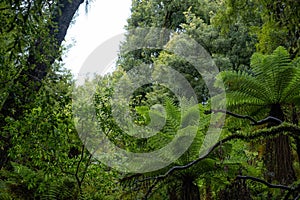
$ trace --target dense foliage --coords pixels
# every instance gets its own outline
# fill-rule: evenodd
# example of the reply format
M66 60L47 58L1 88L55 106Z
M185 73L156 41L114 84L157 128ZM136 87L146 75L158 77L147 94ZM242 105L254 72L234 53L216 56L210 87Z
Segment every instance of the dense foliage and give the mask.
M52 1L34 0L3 0L0 4L0 147L0 199L168 199L172 200L225 199L298 199L300 195L300 129L299 125L300 81L299 34L300 2L291 0L186 0L132 0L131 15L125 28L129 31L121 47L116 69L113 73L94 77L78 87L69 71L65 70L60 60L63 50L62 41L76 11L83 0L56 0ZM177 150L181 148L184 141L192 138L190 132L195 132L192 143L181 156L164 168L154 171L142 173L124 173L102 163L88 147L88 134L98 128L119 148L138 153L151 152L162 148L172 141L176 141ZM135 90L129 99L119 98L115 105L112 100L116 91L130 88L132 83L127 79L134 74L137 66L148 66L150 77L162 74L165 81L175 78L165 72L166 67L170 66L184 77L194 90L196 98L180 98L169 88L157 83L143 85ZM211 57L220 72L213 80L215 89L225 87L226 99L211 95L203 77L191 63L167 49L173 47L178 42L186 46L191 45L183 35L201 44ZM142 48L127 52L130 45L136 44L155 33L156 29L172 31L168 36L162 34L159 41L153 41L164 48ZM227 116L219 140L203 149L208 129L212 122L214 127L221 127L221 113ZM139 132L131 127L143 127L149 125L164 125L154 136L139 138L135 137ZM113 113L113 109L121 110L129 107L129 117L122 118L123 127L120 127ZM214 100L226 103L228 110L213 110L210 103ZM82 119L74 113L74 108L83 113L95 112L95 119ZM130 31L148 27L150 32L140 38ZM163 158L173 157L172 151L159 156ZM145 129L142 136L152 135L150 129ZM86 104L88 98L92 98L92 105ZM120 79L125 83L119 86ZM92 97L87 95L92 90Z

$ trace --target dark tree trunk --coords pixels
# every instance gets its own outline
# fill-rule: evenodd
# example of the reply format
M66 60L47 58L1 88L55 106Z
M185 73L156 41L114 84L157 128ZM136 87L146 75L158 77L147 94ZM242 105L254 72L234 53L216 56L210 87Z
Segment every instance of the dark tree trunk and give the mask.
M195 183L194 185L193 179L185 179L182 185L181 192L181 200L200 200L200 192L198 187Z
M173 186L175 187L170 186L170 187L168 190L168 194L169 200L200 200L201 198L199 189L197 185L193 183L193 178L189 177L185 177L182 181L182 185L179 187Z
M298 160L299 164L300 162L300 139L299 138L295 138L296 148Z
M289 137L280 133L281 134L266 141L266 151L264 157L264 162L267 169L266 177L267 181L271 182L275 180L282 184L288 185L294 182L296 179L295 173L293 167L292 151ZM276 104L271 107L270 115L284 121L284 116L280 104ZM270 127L276 125L271 123L267 125Z
M296 125L298 125L299 121L298 120L297 110L295 105L293 103L292 106L292 123ZM294 137L295 142L296 144L296 148L298 160L299 163L300 161L300 141L299 137Z
M53 42L44 42L45 38L36 38L35 44L30 48L27 64L19 75L14 81L13 88L12 87L0 111L0 138L4 145L0 149L0 169L8 165L9 161L8 152L11 147L11 135L5 131L6 119L8 117L17 120L21 118L26 110L26 109L30 108L30 104L35 101L35 97L42 85L42 82L45 78L51 66L60 55L60 46L65 37L68 28L75 13L84 0L59 0L51 16L53 24L49 25L49 37L53 36ZM42 55L45 59L40 59Z

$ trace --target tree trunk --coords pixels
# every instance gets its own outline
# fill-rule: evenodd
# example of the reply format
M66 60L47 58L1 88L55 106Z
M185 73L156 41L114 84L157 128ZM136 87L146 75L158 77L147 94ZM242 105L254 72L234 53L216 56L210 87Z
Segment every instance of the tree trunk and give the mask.
M295 105L293 103L292 106L292 122L293 124L298 125L299 121L298 120L297 110ZM300 162L300 141L299 137L294 137L295 142L296 146L296 150L297 154L298 162Z
M181 192L181 200L200 200L200 193L199 189L197 185L193 183L193 179L185 179L182 185Z
M69 26L75 13L84 0L59 0L56 7L53 12L51 17L53 24L49 25L48 31L50 36L53 36L53 43L44 42L44 38L36 38L35 45L30 48L27 62L28 64L24 68L20 74L14 81L13 87L10 91L0 111L0 138L4 145L0 149L0 169L8 165L9 161L8 153L11 146L11 140L12 136L5 130L6 123L5 119L8 117L17 120L21 118L26 110L31 107L29 106L35 99L35 97L42 85L42 82L46 76L55 60L60 56L60 46L65 37ZM44 59L40 59L42 55Z
M273 181L277 181L281 184L288 185L294 182L296 179L295 173L293 168L292 155L290 141L289 137L280 133L281 134L271 139L267 139L266 144L266 150L264 158L264 162L267 169L266 177L267 181L271 182ZM271 107L270 115L284 121L284 116L281 108L279 104L276 104ZM268 126L270 127L276 125L276 124L269 123Z

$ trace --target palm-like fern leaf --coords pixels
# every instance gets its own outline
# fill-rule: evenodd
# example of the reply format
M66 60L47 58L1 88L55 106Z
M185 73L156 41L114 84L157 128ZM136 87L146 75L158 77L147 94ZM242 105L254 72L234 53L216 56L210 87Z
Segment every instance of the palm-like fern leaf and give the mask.
M282 104L292 102L299 96L300 80L300 70L298 66L300 64L292 64L287 51L283 47L279 47L270 55L263 55L259 53L254 54L251 59L251 63L252 73L227 71L221 72L217 78L215 85L217 88L222 81L226 87L227 105L229 109L244 112L255 112L266 107L269 107L274 104Z

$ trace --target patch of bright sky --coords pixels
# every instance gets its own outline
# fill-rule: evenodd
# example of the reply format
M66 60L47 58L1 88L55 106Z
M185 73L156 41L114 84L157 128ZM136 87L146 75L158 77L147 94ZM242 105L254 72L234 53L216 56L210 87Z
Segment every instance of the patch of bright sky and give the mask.
M83 64L89 55L100 45L111 38L117 35L124 33L124 28L130 15L131 0L94 0L90 4L89 10L86 14L85 8L85 4L81 5L75 19L75 23L71 25L67 33L64 46L71 46L65 54L63 59L66 68L71 70L73 75L77 76Z

